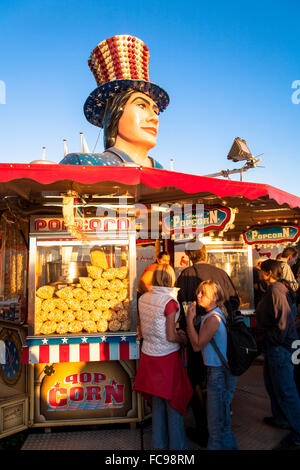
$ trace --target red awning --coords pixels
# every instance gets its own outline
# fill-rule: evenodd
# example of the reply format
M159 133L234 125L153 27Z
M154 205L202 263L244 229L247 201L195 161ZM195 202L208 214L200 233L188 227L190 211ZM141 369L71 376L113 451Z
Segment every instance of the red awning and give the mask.
M0 164L0 195L6 195L7 191L12 192L13 188L17 188L25 194L31 191L31 187L35 188L39 185L43 185L43 191L69 189L77 183L86 187L92 187L97 184L112 182L126 186L134 186L143 185L149 188L157 189L168 188L176 188L188 194L205 193L210 193L219 197L234 196L242 196L251 200L264 196L275 200L279 205L288 204L291 208L300 206L300 198L269 185L257 183L248 183L187 174L165 170L140 167L118 167L48 164Z

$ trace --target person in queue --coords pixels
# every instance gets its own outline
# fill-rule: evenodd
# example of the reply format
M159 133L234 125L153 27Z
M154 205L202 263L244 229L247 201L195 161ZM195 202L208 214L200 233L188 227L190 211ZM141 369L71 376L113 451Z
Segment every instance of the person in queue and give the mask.
M255 267L253 267L253 279L254 299L254 306L255 308L262 297L265 293L267 288L267 284L260 278L260 269L262 262L266 260L264 259L259 259L257 262Z
M299 259L293 270L296 279L299 287L295 294L295 300L297 311L298 317L295 321L295 325L298 336L299 338L300 336L300 323L299 319L300 311L300 264ZM300 396L300 363L294 365L294 375L295 381L299 396Z
M118 35L105 40L98 44L91 54L88 63L97 83L97 88L91 92L84 105L84 115L90 123L103 129L104 147L104 152L100 154L67 154L60 163L67 164L102 165L116 166L133 164L153 168L163 168L161 164L147 154L155 146L158 129L159 113L165 110L169 103L169 96L161 87L149 81L148 68L150 54L146 45L139 39L130 35Z
M283 444L290 448L300 448L300 400L294 378L294 367L292 361L293 348L292 344L298 337L292 312L291 299L289 295L289 283L282 279L282 269L281 262L269 258L261 264L261 277L268 285L267 292L256 307L256 327L262 334L264 350L264 382L271 402L272 417L264 417L264 422L269 425L285 429L291 429L291 433Z
M231 412L230 407L236 384L236 377L233 376L228 368L223 365L217 353L210 342L214 338L216 344L225 360L227 360L226 350L227 346L227 339L226 320L227 314L224 304L225 298L224 293L219 283L208 280L201 283L197 289L196 293L197 297L197 303L204 309L205 313L201 318L201 324L199 333L195 328L194 321L196 314L196 308L194 304L189 307L187 317L187 331L193 350L197 352L201 350L204 358L204 363L207 368L207 417L209 434L207 450L237 450L237 444L231 429Z
M280 253L276 259L282 263L283 277L284 279L290 283L290 286L292 290L297 290L297 286L295 283L296 280L292 270L292 267L296 265L298 261L298 254L297 249L291 246L286 248L285 248L282 253Z
M192 395L193 391L181 358L180 350L181 346L186 344L186 334L181 330L176 330L176 325L180 312L180 306L177 300L177 290L175 286L175 274L173 269L169 264L158 265L153 275L151 290L140 297L139 302L139 312L143 339L141 356L133 388L152 404L152 449L187 450L188 446L184 428L183 416Z
M282 277L288 284L291 298L292 302L292 310L294 318L297 316L296 293L298 292L299 285L295 277L292 269L296 264L298 260L298 254L297 250L293 247L288 247L283 250L283 252L278 256L277 260L281 263L282 273Z
M296 292L296 303L298 315L300 312L300 264L299 262L295 273L295 277L298 284L298 290Z
M158 255L155 263L153 263L147 267L146 268L143 273L140 279L137 291L138 293L138 297L151 289L152 283L153 274L155 270L159 264L170 264L170 256L168 252L167 251L163 251L158 254Z
M178 299L181 305L181 312L183 302L193 302L197 300L196 295L196 291L201 281L210 280L220 284L225 296L224 300L225 308L229 314L233 314L239 307L240 301L236 290L232 281L225 271L213 265L209 264L208 257L205 245L199 242L189 243L187 253L193 265L183 270L177 280L176 286L179 288ZM187 367L188 375L193 386L194 392L191 403L196 428L188 427L186 431L189 438L203 447L206 447L208 439L207 418L205 400L206 378L206 370L201 352L194 351L188 340L187 349ZM201 320L201 314L205 313L204 309L199 305L196 306L195 326L198 328ZM183 314L180 320L180 327L186 331L186 321Z

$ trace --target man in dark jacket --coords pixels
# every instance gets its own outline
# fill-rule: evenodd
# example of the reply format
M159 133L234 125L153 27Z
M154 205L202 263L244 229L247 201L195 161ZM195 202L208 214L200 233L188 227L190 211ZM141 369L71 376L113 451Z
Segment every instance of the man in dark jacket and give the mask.
M264 422L269 425L286 429L291 429L291 434L281 443L281 447L300 450L300 404L299 395L295 383L293 358L294 342L299 343L292 310L292 301L289 293L290 283L282 278L282 267L280 261L269 259L261 264L261 274L268 287L267 291L256 307L256 327L262 333L264 342L264 380L266 389L270 399L272 416L264 418Z
M183 312L182 303L187 302L196 301L196 289L201 282L207 280L211 280L220 284L224 292L225 298L225 306L229 315L234 313L239 307L240 303L238 295L231 279L224 270L208 263L206 248L203 244L202 247L197 249L187 250L187 253L193 265L183 270L177 280L177 287L180 288L178 295L178 300L181 306L181 312ZM196 428L187 428L187 436L192 440L205 447L208 438L204 390L205 389L206 373L201 352L194 352L188 341L188 361L187 370L189 377L194 389L194 394L191 400L191 404L195 420ZM200 325L201 314L205 313L198 305L195 326ZM180 327L186 331L186 323L185 316L181 314Z

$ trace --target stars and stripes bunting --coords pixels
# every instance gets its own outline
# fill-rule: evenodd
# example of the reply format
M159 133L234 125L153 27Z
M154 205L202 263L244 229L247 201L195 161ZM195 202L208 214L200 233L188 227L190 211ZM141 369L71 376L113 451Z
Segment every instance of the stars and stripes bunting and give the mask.
M135 336L121 337L114 337L104 336L99 339L94 337L69 338L37 338L39 339L32 338L27 340L27 346L22 349L22 362L25 364L51 363L72 362L87 362L102 361L139 359L139 342Z

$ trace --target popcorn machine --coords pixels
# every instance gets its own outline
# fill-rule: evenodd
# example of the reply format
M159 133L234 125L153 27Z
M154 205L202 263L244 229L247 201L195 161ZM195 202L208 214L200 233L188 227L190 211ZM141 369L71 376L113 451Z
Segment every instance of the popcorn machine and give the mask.
M48 426L79 423L84 424L121 421L133 423L139 420L141 411L140 399L132 390L139 350L137 335L136 290L136 244L133 218L82 218L82 237L75 237L66 230L63 218L32 217L29 238L28 329L27 345L23 350L23 361L29 365L29 394L34 397L34 404L31 408L31 420L34 426Z
M43 335L71 335L83 332L87 334L97 333L136 332L135 291L134 287L136 266L135 259L135 232L126 231L113 234L109 231L102 232L90 231L84 241L73 238L68 232L58 231L59 228L63 229L63 224L59 220L35 218L32 222L30 235L29 284L29 336ZM94 226L102 219L92 219Z

